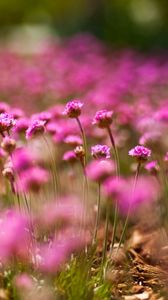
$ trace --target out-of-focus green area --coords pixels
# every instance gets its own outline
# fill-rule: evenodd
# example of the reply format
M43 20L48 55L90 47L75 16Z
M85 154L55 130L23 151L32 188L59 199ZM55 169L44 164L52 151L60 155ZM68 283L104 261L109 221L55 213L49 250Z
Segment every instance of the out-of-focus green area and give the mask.
M119 46L133 46L141 48L163 48L168 47L168 0L0 0L0 24L2 33L6 33L11 26L23 24L45 24L51 26L55 32L64 35L68 35L82 31L88 31L95 34L100 38Z

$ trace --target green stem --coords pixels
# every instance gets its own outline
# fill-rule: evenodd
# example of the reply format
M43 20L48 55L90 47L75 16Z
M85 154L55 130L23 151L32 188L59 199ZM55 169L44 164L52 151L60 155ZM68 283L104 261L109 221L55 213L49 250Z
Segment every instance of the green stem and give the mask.
M45 136L43 134L43 139L48 149L51 159L52 166L51 169L51 174L53 178L53 185L55 192L56 195L58 195L58 189L59 191L58 185L59 187L58 181L58 177L55 161L55 159L51 150L48 142ZM53 171L52 169L53 167Z
M77 116L76 120L78 124L82 137L83 143L85 153L85 157L84 164L85 166L87 162L87 146L85 133L79 118Z
M96 220L94 232L93 241L93 245L96 243L97 235L98 228L100 215L100 208L101 192L101 185L99 181L98 186L98 194L97 205L97 209Z
M117 250L118 253L118 250L120 247L123 240L123 238L125 234L126 229L128 224L128 221L130 216L132 200L133 200L134 196L137 183L139 174L140 172L141 165L141 161L139 161L138 164L135 176L133 187L133 189L129 205L128 210L128 211L124 225L122 233L120 239L119 244Z
M118 179L120 176L120 168L119 157L117 148L115 144L114 138L113 137L112 132L110 128L111 127L107 127L107 129L109 136L112 146L114 153L116 165L117 175Z
M112 237L112 239L110 249L110 253L111 255L112 251L115 241L117 227L118 215L118 205L116 201L115 205L114 218L113 230Z
M104 268L104 266L106 259L107 243L108 239L108 235L109 221L109 207L107 204L106 209L106 215L105 230L105 236L103 248L102 261L102 268Z

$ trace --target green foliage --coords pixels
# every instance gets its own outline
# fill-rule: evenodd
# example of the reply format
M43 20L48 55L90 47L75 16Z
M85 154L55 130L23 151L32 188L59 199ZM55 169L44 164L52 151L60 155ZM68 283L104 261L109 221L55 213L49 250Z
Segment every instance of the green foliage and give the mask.
M94 256L87 257L82 255L78 257L72 258L70 263L66 267L58 276L55 281L56 291L57 294L62 295L63 299L70 300L109 300L111 292L111 288L110 284L106 282L102 279L100 266L95 274L91 274L93 259L94 261Z
M14 24L33 23L39 23L51 25L58 34L67 35L81 31L88 31L107 41L111 42L117 46L132 46L144 49L145 48L151 48L168 47L168 5L166 0L113 0L108 1L98 0L97 1L73 0L66 1L66 0L59 1L47 0L38 0L34 2L33 0L26 1L20 0L0 0L0 20L1 30Z

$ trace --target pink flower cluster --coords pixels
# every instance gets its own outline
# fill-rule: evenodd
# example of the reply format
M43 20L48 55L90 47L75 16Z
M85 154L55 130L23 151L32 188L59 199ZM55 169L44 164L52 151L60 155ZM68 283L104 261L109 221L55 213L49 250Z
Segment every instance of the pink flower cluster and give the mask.
M25 192L29 191L38 192L39 190L42 186L43 185L48 182L49 178L49 176L48 172L44 169L38 166L36 166L35 161L33 156L27 149L23 148L19 148L14 151L14 152L12 156L13 168L17 179L15 184L16 190Z
M144 159L144 160L148 159L151 155L151 150L143 146L136 146L136 147L130 150L129 153L130 156L140 159Z

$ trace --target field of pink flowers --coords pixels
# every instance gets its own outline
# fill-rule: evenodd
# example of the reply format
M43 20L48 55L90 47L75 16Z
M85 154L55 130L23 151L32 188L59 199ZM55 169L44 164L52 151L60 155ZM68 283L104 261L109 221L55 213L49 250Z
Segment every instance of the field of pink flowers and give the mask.
M94 300L123 299L127 300L144 299L166 299L168 267L168 129L168 56L155 54L146 55L130 50L112 50L90 35L79 35L72 38L46 44L44 50L37 54L23 55L7 50L1 44L0 51L0 213L0 299L29 300Z

